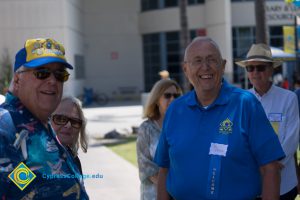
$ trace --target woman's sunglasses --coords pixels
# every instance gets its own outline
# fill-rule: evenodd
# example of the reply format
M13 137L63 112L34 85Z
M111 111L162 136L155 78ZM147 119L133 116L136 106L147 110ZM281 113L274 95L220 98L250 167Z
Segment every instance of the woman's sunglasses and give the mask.
M27 70L19 71L16 73L32 72L34 72L33 73L37 79L42 80L46 79L51 76L51 74L52 72L57 81L64 82L66 82L68 79L70 74L64 69L60 69L51 71L52 70L46 69L38 69L34 70Z
M267 66L268 65L250 65L246 66L247 73L248 72L253 72L255 70L258 72L264 72L266 70Z
M170 99L172 97L175 99L179 97L181 95L177 93L164 93L163 95L165 99Z
M80 129L82 125L83 121L77 118L71 118L64 115L62 115L56 114L52 116L52 121L57 125L65 125L70 121L72 127L78 129Z

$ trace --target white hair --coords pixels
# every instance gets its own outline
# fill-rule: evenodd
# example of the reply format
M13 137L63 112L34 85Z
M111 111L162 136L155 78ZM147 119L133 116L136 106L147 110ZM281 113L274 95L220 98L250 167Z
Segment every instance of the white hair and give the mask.
M221 59L222 59L222 57L221 52L219 47L215 41L209 37L204 36L203 38L203 36L199 36L199 37L194 38L190 44L186 47L184 57L184 61L186 61L188 52L191 47L196 43L201 42L208 42L212 44L217 50Z

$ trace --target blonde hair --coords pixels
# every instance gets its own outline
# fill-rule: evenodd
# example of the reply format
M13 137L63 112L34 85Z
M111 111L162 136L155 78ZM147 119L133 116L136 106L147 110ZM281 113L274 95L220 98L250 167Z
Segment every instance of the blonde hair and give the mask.
M63 97L61 101L62 102L66 101L70 101L76 107L79 114L79 118L82 120L82 124L81 128L79 132L79 138L75 145L76 154L80 146L83 152L86 153L88 148L88 140L86 130L86 123L87 121L85 117L82 109L82 105L81 101L77 98L72 96L66 96L68 97ZM79 144L80 142L80 145Z
M175 86L178 93L182 95L182 91L180 87L177 82L173 81L175 80L162 79L162 80L157 81L153 87L152 88L147 101L144 112L143 117L155 120L159 118L160 116L160 114L158 104L159 99L163 94L165 90L172 86Z

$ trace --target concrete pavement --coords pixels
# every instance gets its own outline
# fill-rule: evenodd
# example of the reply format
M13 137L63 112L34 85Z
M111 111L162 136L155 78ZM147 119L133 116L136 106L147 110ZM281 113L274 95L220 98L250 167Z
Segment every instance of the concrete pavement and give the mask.
M84 174L91 175L99 175L104 177L102 178L89 178L84 180L85 186L88 194L91 200L139 200L139 185L138 172L137 168L130 163L120 157L107 148L103 146L96 146L89 149L88 148L88 152L85 156L83 153L79 155L81 161Z
M91 178L85 179L85 186L91 200L139 200L139 188L140 184L138 176L138 168L117 155L109 149L102 145L93 138L102 137L104 134L112 130L117 129L117 131L125 133L131 131L131 126L138 126L142 121L142 105L131 105L129 106L119 106L84 109L85 116L88 120L87 128L88 134L90 138L88 152L85 154L79 151L79 156L81 161L84 174L103 176L103 178Z
M142 121L142 105L117 105L115 106L102 107L94 108L88 108L84 109L85 116L88 120L87 126L87 130L91 138L104 136L104 134L112 130L116 129L122 133L127 133L131 132L131 126L139 126Z

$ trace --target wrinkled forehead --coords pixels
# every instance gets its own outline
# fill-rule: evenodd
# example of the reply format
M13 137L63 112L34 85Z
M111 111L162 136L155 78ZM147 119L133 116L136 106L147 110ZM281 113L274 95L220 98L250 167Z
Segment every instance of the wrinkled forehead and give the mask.
M221 55L219 50L217 46L210 41L206 41L198 41L190 45L187 49L185 57L190 60L191 59L198 57L204 58L209 57L216 57L221 59Z

